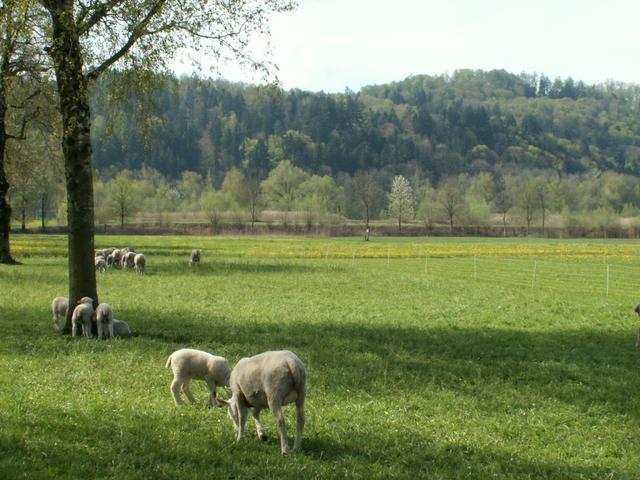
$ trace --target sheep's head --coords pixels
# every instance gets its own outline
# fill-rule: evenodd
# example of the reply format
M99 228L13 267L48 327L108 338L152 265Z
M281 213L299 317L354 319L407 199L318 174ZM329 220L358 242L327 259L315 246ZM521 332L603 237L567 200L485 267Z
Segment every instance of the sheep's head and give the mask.
M77 302L78 306L80 304L88 304L93 305L94 302L92 298L88 297L83 297Z

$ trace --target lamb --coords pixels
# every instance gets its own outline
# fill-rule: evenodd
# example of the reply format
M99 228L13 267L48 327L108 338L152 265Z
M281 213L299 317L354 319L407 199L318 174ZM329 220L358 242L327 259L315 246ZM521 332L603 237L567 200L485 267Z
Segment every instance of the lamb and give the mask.
M304 413L304 405L306 394L306 371L303 363L295 354L289 351L268 351L249 358L244 358L240 360L231 372L230 385L232 396L228 401L219 400L229 407L228 413L234 424L237 431L237 442L242 438L247 417L247 411L249 407L253 407L253 415L258 436L262 440L267 440L267 434L260 422L260 411L265 408L269 408L277 420L280 439L281 452L284 456L290 451L287 444L285 419L281 407L295 401L296 409L297 426L293 449L300 450L305 420Z
M125 321L120 320L113 318L113 323L114 337L124 337L132 335L130 329L128 325Z
M107 268L107 263L104 257L103 256L99 256L94 258L94 263L96 271L105 272L106 272Z
M99 340L103 338L104 328L106 325L109 339L114 337L114 314L112 309L110 305L106 303L102 303L97 306L96 312L96 317L98 336Z
M201 250L197 249L193 249L195 250L192 250L189 262L189 266L198 266L200 262L201 256Z
M139 253L134 255L134 268L136 272L140 274L144 274L145 270L146 260L145 254Z
M62 327L61 323L66 317L68 309L69 303L68 298L64 297L55 297L53 300L51 305L53 316L54 327L57 333L60 333Z
M216 397L216 388L219 386L229 387L229 378L231 370L226 359L203 351L192 349L181 349L174 352L168 357L165 368L171 367L174 375L171 385L171 391L176 405L180 405L182 402L180 394L180 388L192 403L197 402L190 389L190 383L192 379L205 380L208 386L210 392L208 404L210 407L215 405L221 406Z
M93 299L89 297L83 297L79 301L72 314L72 335L73 337L77 336L77 325L79 322L82 326L82 335L88 337L92 337L92 321L95 314L93 304Z

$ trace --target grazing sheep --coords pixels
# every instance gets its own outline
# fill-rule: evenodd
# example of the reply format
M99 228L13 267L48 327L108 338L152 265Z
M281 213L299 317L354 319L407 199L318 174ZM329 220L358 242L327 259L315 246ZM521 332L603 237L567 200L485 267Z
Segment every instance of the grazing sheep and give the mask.
M129 268L133 268L134 266L134 261L136 254L136 253L131 251L122 255L121 262L122 267L126 269Z
M64 297L55 297L53 300L51 305L53 316L54 327L57 333L60 333L62 327L61 322L65 320L67 314L69 303L68 298Z
M267 440L267 434L260 422L260 411L265 408L269 408L277 420L282 454L287 454L289 450L287 443L285 419L281 407L295 401L296 409L297 426L293 450L300 450L305 420L304 413L304 405L306 394L306 371L304 365L296 355L289 351L268 351L249 358L242 358L232 370L230 378L231 398L227 401L220 402L229 406L228 412L236 428L238 441L242 438L247 415L248 408L252 407L257 433L261 440Z
M191 252L189 263L189 266L198 266L200 262L201 256L201 250L195 249Z
M125 321L120 320L113 318L113 323L114 337L124 337L132 335L130 329L128 325Z
M109 339L114 337L114 314L112 309L110 305L106 303L102 303L97 306L96 312L96 317L98 336L99 340L103 338L104 328L106 325Z
M122 252L120 249L116 249L110 254L111 259L111 263L113 267L117 267L121 265Z
M636 343L636 348L640 348L640 329L639 329L637 334ZM635 311L640 317L640 304L638 304L635 308L634 312Z
M140 274L144 274L145 270L146 262L146 258L144 254L140 253L134 255L134 268L136 272Z
M181 349L174 352L168 357L165 368L171 367L174 375L174 378L171 384L171 391L176 405L182 404L180 393L180 388L192 403L197 402L190 389L190 383L192 379L205 380L208 386L210 392L208 406L220 405L216 397L216 388L219 386L229 386L230 367L226 359L203 351L192 349Z
M106 272L107 268L107 264L105 259L103 256L99 256L94 258L94 263L96 271L105 272Z
M82 327L82 335L88 337L92 337L92 323L95 313L93 305L93 299L89 297L83 297L79 301L72 314L72 335L73 337L77 336L77 324L80 323Z
M105 259L117 249L114 247L109 247L109 248L97 250L95 252L95 257L99 257L100 256L105 257Z

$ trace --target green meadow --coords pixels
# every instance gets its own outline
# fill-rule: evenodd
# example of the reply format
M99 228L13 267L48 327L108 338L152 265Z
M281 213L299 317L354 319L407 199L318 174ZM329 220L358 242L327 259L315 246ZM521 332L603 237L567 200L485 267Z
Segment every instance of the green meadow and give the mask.
M640 300L640 245L635 241L455 239L384 239L277 237L96 237L96 248L132 246L147 256L146 275L116 269L97 274L100 301L112 304L117 318L129 322L133 337L104 341L55 335L49 302L56 296L67 295L66 237L62 236L15 235L11 250L22 266L0 266L0 478L71 479L386 478L471 479L640 479L640 351L634 347L640 320L632 310ZM269 439L261 443L249 419L245 438L237 444L232 423L223 408L207 408L204 381L191 385L199 403L175 406L170 394L171 372L163 367L169 353L185 346L225 356L230 363L265 350L288 349L298 354L307 367L306 427L301 451L282 457L273 416L262 412ZM189 268L187 263L192 248L204 250L201 267ZM295 428L294 407L285 407L290 445Z

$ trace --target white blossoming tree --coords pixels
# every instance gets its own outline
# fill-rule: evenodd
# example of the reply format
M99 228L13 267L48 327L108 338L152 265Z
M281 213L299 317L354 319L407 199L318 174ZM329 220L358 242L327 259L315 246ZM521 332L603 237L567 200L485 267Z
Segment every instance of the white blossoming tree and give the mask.
M408 180L404 177L400 175L394 178L389 196L389 202L388 211L391 216L398 219L398 231L401 232L402 222L413 215L415 200L413 190Z

